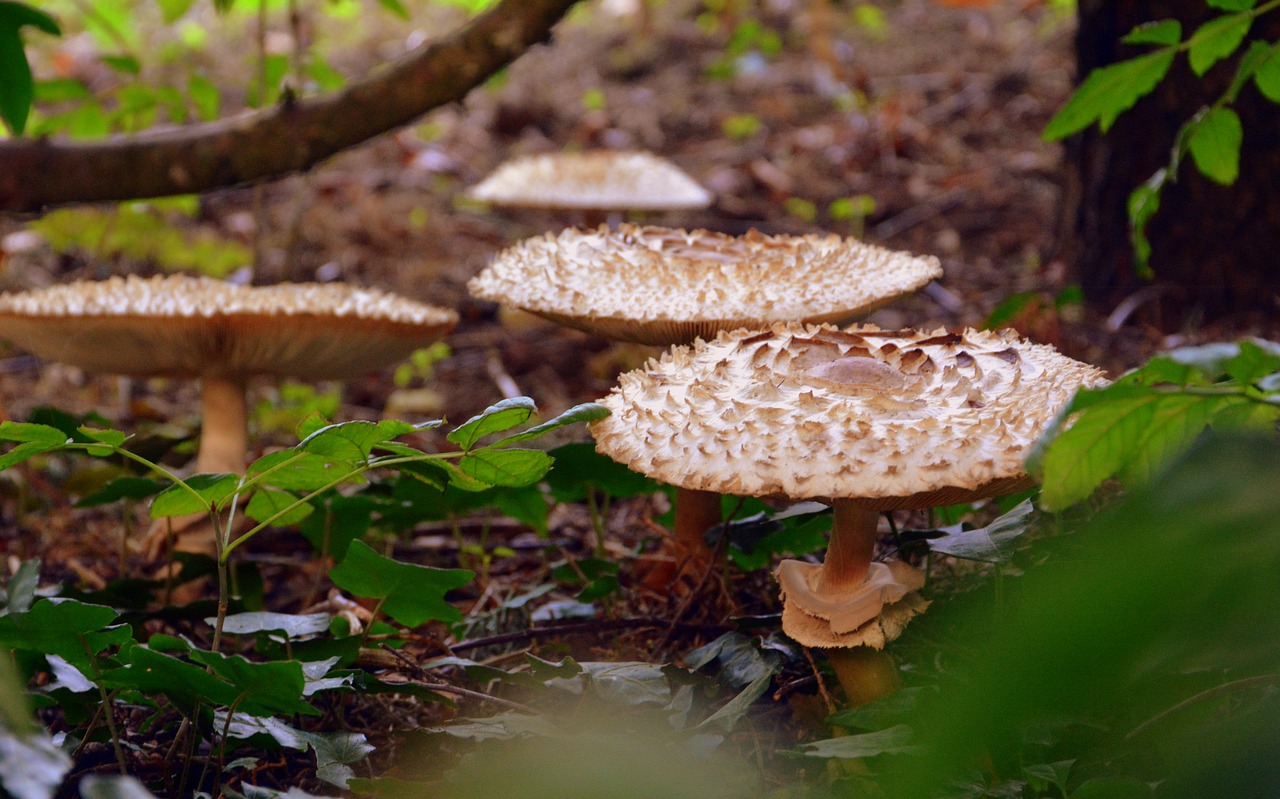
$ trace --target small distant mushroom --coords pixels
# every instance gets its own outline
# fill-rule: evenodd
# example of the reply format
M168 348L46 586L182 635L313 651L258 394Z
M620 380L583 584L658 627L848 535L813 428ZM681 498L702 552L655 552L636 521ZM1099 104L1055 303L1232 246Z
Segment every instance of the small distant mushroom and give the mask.
M711 204L714 196L671 161L648 152L596 150L584 152L551 153L517 157L503 164L468 192L468 197L501 207L575 211L584 213L586 226L593 227L605 221L603 216L609 211L668 211L701 209Z
M202 434L194 467L197 472L238 472L245 468L247 445L246 381L253 375L291 376L306 379L339 379L379 369L440 338L457 323L456 313L384 292L337 284L285 284L263 287L245 287L201 277L176 275L146 279L134 277L76 282L0 296L0 336L46 359L72 364L89 372L138 376L198 377L202 383Z
M736 237L714 232L623 224L616 231L602 227L594 231L570 230L528 239L504 250L467 285L472 295L532 312L561 324L615 340L663 346L714 337L719 331L747 328L757 329L785 321L845 323L918 289L943 275L938 258L894 251L835 235L767 235L754 231ZM678 487L676 538L687 551L707 553L702 533L721 520L720 498L716 491Z
M1022 465L1028 449L1077 388L1105 383L1101 371L1006 331L922 332L789 324L759 332L737 331L669 351L643 369L623 374L612 394L601 401L613 414L590 425L600 451L636 471L690 489L740 495L822 500L833 505L835 518L824 564L783 561L777 571L784 599L783 631L808 647L883 649L926 604L916 593L924 577L907 563L873 563L879 512L967 502L1015 491L1033 484Z

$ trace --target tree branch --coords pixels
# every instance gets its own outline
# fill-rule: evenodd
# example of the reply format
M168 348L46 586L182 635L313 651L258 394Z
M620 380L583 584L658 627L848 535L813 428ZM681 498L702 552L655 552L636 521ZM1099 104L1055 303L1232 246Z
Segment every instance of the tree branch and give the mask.
M80 142L44 139L0 140L0 211L35 212L52 205L80 202L115 201L206 191L275 177L307 168L340 151L407 123L432 109L461 99L473 88L535 44L549 38L551 28L578 0L505 0L444 39L421 46L364 79L338 92L283 102L279 105L204 124L114 137L101 141Z

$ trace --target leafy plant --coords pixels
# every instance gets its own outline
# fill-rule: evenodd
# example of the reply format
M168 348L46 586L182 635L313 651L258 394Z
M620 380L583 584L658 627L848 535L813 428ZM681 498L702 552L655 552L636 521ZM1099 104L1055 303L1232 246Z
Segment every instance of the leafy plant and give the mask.
M1175 180L1185 157L1189 154L1201 174L1218 183L1229 186L1237 180L1244 133L1239 116L1232 106L1251 82L1269 100L1280 104L1280 43L1256 39L1244 44L1257 18L1280 8L1277 0L1206 0L1207 5L1221 12L1185 37L1181 22L1175 19L1154 20L1130 31L1121 41L1154 48L1143 55L1093 70L1045 129L1046 139L1057 140L1096 124L1106 133L1118 117L1161 84L1179 55L1185 54L1194 74L1202 77L1212 66L1244 49L1230 84L1212 104L1204 107L1182 125L1175 138L1169 162L1129 195L1128 210L1137 269L1149 278L1151 247L1145 229L1158 210L1163 189Z
M10 0L1 0L0 5L0 117L14 135L21 135L24 131L34 93L33 80L20 32L23 27L30 26L57 37L62 33L55 20L47 14L27 4Z
M1081 390L1062 411L1056 423L1047 431L1030 462L1045 482L1040 502L1047 509L1061 509L1084 499L1106 479L1114 477L1129 486L1143 485L1206 430L1274 432L1280 417L1280 345L1263 340L1247 340L1234 344L1224 343L1179 349L1153 359L1104 388Z

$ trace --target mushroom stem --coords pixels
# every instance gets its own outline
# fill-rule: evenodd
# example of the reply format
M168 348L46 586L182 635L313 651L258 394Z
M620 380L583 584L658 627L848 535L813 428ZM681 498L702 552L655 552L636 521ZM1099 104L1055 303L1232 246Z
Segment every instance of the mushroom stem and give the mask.
M247 452L247 422L248 414L246 394L247 382L243 377L216 375L205 375L202 379L202 402L203 418L199 448L195 464L195 472L203 473L244 472Z
M857 707L892 693L901 687L900 673L892 657L886 652L865 646L857 646L850 648L836 648L826 650L827 657L843 690L849 707Z
M838 499L833 502L834 518L828 547L815 588L824 593L835 593L856 586L865 580L873 558L879 519L879 512L864 509L851 500Z
M689 553L702 554L709 558L711 553L704 537L706 530L721 523L722 519L721 497L719 493L677 487L675 506L675 538Z

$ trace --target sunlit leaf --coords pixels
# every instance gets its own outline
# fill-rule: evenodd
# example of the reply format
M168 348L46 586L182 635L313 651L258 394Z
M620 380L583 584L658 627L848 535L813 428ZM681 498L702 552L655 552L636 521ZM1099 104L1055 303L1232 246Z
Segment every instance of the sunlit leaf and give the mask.
M1255 83L1264 96L1275 103L1280 103L1280 41L1270 46L1270 51L1267 57L1259 63L1254 76Z
M154 518L159 518L204 513L223 502L235 492L240 482L239 476L234 474L197 474L186 478L186 487L176 484L169 487L156 496L152 503L150 514Z
M444 599L446 593L469 583L475 576L473 571L458 569L442 569L400 562L378 554L361 541L352 541L345 559L330 571L330 577L335 584L357 596L383 600L382 609L388 616L408 627L416 627L430 620L455 621L462 619L461 613Z
M1176 44L1181 40L1182 30L1181 21L1174 19L1166 19L1142 24L1136 27L1121 40L1127 44L1149 44L1166 46Z
M479 439L491 434L504 431L523 423L537 410L533 400L527 397L515 397L498 402L465 422L446 435L447 439L465 450L470 450Z
M414 430L413 425L395 420L376 422L358 420L325 426L308 435L296 448L306 452L344 463L359 464L367 461L373 449L377 445Z
M551 420L539 424L519 433L503 439L503 444L507 445L539 437L553 430L581 422L585 423L605 418L609 415L609 409L597 403L584 403L573 407Z
M1105 133L1110 128L1119 114L1130 108L1142 97L1151 92L1167 73L1173 62L1176 53L1171 49L1162 49L1128 60L1093 70L1065 105L1051 121L1044 132L1045 139L1057 140L1079 131L1097 122Z
M1188 56L1191 67L1196 75L1203 75L1217 62L1235 52L1243 41L1252 25L1253 15L1245 13L1239 13L1218 17L1203 24L1190 36Z
M336 463L330 459L318 454L300 451L295 448L272 453L255 461L248 467L247 476L256 480L259 484L275 488L294 491L314 491L322 488L350 471L348 465Z

